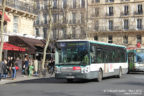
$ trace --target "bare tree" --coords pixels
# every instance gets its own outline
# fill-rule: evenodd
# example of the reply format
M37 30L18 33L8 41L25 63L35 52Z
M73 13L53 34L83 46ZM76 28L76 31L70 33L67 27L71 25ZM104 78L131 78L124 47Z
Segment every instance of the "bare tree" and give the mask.
M5 6L6 0L2 0L2 10L1 23L1 31L0 36L1 40L0 49L0 62L2 62L2 58L3 46L4 40L3 36L4 30L4 20Z
M44 67L46 58L46 54L49 43L50 39L51 32L52 26L52 10L51 12L52 4L52 0L49 0L48 8L49 18L49 30L47 32L46 43L43 54L42 65L42 71L44 71Z

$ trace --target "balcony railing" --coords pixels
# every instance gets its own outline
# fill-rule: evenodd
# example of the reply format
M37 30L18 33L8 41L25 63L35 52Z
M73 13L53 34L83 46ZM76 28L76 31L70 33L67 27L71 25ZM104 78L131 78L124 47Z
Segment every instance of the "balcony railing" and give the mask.
M105 2L112 2L113 4L114 0L105 0Z
M144 31L144 26L138 27L137 28L137 24L136 26L130 26L126 27L122 26L112 26L111 30L109 27L110 26L96 26L96 28L94 28L94 30L100 32L98 31L102 32L100 31L105 32L119 31Z
M143 13L143 11L136 11L135 10L134 15L142 15Z
M114 13L106 13L106 16L114 16Z
M121 16L125 16L129 15L129 12L121 12Z
M18 0L7 0L6 2L6 6L14 8L18 10L20 10L32 13L36 14L36 10L34 9L34 5L33 4L29 4ZM2 0L0 0L0 6L2 4Z

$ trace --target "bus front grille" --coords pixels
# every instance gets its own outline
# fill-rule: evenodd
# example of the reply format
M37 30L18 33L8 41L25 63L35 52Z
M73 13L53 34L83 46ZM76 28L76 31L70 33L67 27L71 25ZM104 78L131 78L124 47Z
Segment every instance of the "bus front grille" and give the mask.
M73 72L73 67L62 67L61 70L61 72Z

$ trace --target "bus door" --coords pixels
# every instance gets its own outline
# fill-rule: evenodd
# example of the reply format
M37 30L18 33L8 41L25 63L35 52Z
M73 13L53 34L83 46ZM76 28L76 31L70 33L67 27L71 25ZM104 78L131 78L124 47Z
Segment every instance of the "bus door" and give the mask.
M134 59L135 55L134 52L130 52L129 54L128 52L128 67L129 71L135 70L134 69Z

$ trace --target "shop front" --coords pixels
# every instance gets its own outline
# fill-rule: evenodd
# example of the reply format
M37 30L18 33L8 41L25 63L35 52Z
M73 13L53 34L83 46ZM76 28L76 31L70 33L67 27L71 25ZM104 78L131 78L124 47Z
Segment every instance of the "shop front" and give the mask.
M25 48L21 48L23 47L16 46L7 42L4 42L3 49L3 58L8 58L6 57L11 56L15 57L14 54L15 53L22 53L26 51ZM10 54L11 54L11 55L10 56Z
M46 41L42 40L31 38L19 36L9 36L9 41L10 43L20 47L25 48L24 56L25 54L25 56L28 55L30 57L35 58L36 57L38 52L42 52L45 44L45 42Z

